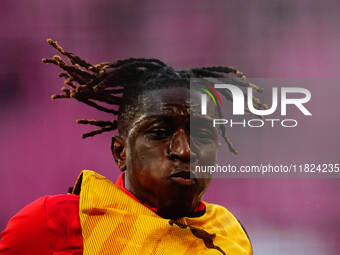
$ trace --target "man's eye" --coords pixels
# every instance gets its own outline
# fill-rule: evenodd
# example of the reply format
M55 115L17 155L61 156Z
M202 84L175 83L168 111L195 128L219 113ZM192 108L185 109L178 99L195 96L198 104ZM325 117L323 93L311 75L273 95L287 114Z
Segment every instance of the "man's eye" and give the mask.
M210 143L216 140L216 136L212 133L204 130L193 130L195 131L191 131L191 137L197 141L201 143Z
M171 134L170 130L164 129L154 129L147 131L146 135L151 139L158 140L166 138L170 136Z

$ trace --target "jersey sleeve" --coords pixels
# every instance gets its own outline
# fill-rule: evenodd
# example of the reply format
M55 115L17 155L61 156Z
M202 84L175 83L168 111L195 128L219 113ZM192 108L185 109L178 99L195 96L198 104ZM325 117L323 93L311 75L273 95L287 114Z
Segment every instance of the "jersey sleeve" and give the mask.
M25 207L21 210L13 217L9 221L5 230L1 233L0 250L1 255L15 255L23 254L21 255L36 254L52 254L48 253L48 249L49 243L47 238L45 226L46 220L46 212L45 207L48 196L46 196L38 199Z
M0 248L0 255L32 255L39 254L43 255L66 254L82 254L82 238L79 214L79 196L73 195L66 195L47 196L40 198L28 205L18 212L15 216L11 218L5 230L1 233Z

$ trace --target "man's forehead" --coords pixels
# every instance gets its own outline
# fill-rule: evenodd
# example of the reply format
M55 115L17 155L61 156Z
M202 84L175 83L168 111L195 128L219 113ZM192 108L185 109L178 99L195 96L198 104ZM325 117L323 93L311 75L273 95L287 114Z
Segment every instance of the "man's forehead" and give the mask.
M146 105L145 106L143 110L144 110L144 114L147 116L158 115L175 115L173 116L179 115L183 116L193 114L198 114L199 110L197 105L193 104L189 101L184 101L182 102L180 101L176 103L172 102L160 101L158 102L153 102L152 104Z
M143 94L141 94L138 99L148 106L151 104L157 104L158 106L166 104L172 105L170 104L184 104L188 106L194 97L194 94L190 93L189 89L178 87L180 88L168 88L145 91Z
M139 110L148 115L159 115L164 114L195 115L201 113L201 93L195 90L191 91L186 88L168 88L164 89L153 90L146 92L139 96L138 100ZM208 104L208 114L216 115L217 113L214 105Z

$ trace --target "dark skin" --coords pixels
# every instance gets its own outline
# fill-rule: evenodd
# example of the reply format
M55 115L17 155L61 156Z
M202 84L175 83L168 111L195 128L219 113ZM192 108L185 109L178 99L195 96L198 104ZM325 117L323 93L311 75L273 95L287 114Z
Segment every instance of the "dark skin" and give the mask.
M200 108L201 96L199 92L191 92L191 101L189 89L177 87L179 88L169 88L147 91L138 98L139 111L126 133L121 132L121 136L113 138L112 153L117 164L122 171L126 171L124 182L127 189L137 197L140 201L158 209L158 213L161 217L174 219L185 216L192 212L201 199L211 180L211 176L196 173L191 177L196 165L215 165L218 145L219 130L212 127L212 118L219 118L214 103L208 102L207 115L201 115Z

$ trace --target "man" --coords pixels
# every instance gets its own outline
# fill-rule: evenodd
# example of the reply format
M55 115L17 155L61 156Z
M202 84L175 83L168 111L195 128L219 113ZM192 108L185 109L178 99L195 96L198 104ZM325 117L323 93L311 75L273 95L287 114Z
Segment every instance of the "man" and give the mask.
M112 154L118 166L123 173L115 184L95 172L86 170L81 173L70 194L44 197L37 200L23 209L13 217L4 231L0 243L0 254L176 254L252 254L250 242L243 228L234 216L226 209L220 206L200 201L211 180L210 176L192 172L196 165L214 165L216 158L219 134L223 136L231 151L235 152L223 129L212 128L211 119L220 117L220 111L212 102L208 103L207 115L200 115L200 103L201 95L198 90L189 91L190 78L197 77L219 78L228 73L233 73L243 79L242 73L230 67L210 67L176 71L157 59L128 59L115 62L92 65L71 53L65 51L54 41L49 38L48 42L62 54L68 57L72 64L70 66L57 55L52 59L44 59L43 62L56 64L66 72L59 75L65 77L70 89L62 88L63 94L51 98L74 98L100 110L110 113L118 117L112 121L78 120L78 123L98 126L100 129L84 134L83 138L118 129L119 135L112 138ZM238 85L247 86L254 86L239 80ZM117 108L110 108L106 105L113 105Z

